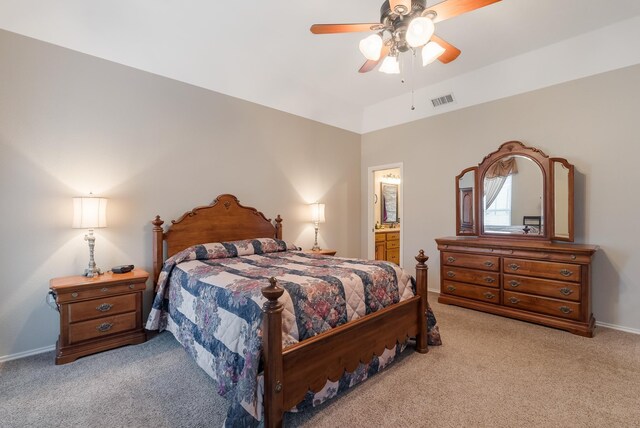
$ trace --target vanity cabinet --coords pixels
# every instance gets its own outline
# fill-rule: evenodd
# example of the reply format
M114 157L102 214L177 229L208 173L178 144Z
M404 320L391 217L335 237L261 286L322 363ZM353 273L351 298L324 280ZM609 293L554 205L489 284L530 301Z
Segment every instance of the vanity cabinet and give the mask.
M396 230L388 232L384 231L375 231L375 260L384 260L392 262L399 265L400 261L400 232Z
M583 336L592 337L595 321L591 311L591 260L598 246L572 243L574 236L574 167L563 158L550 158L539 149L528 147L517 141L509 141L486 157L478 166L465 169L456 178L456 237L436 239L440 253L441 292L439 302L479 310L561 329Z

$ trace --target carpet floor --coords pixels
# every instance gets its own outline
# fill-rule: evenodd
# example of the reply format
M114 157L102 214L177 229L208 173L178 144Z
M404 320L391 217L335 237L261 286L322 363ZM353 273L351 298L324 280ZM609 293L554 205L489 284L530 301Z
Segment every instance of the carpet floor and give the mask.
M322 427L346 426L351 427L387 426L473 427L640 427L640 336L599 327L591 340L557 330L460 308L437 304L437 295L430 295L430 301L438 319L444 344L423 355L409 349L390 367L357 387L313 410L285 416L285 426ZM217 395L214 383L187 355L171 335L164 333L141 345L125 347L82 358L70 364L55 367L53 351L0 364L0 427L190 427L221 426L228 406L227 401Z

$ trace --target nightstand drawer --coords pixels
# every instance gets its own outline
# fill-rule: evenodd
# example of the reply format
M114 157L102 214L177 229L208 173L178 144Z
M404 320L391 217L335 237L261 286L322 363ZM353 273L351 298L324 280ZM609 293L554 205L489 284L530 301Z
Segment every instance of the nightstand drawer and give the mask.
M132 312L125 314L91 320L77 323L69 325L69 343L72 344L99 337L107 336L117 333L136 329L136 312Z
M73 303L69 305L69 322L73 323L81 321L135 311L137 307L136 297L138 293L107 297L83 302Z
M116 284L118 285L106 284L100 287L80 287L76 288L72 291L58 292L57 303L69 303L83 300L103 297L126 293L133 291L143 291L147 288L145 282L130 282L132 283Z

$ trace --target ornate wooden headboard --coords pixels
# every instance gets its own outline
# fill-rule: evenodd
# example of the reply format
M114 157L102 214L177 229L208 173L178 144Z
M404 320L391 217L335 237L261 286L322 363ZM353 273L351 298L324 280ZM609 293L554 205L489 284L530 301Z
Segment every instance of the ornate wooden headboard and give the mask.
M242 206L234 195L224 194L217 197L210 205L197 207L184 213L178 220L173 220L165 233L162 227L164 222L158 215L152 222L153 226L153 244L154 284L156 283L164 261L164 244L166 241L167 258L184 249L197 244L216 242L224 242L255 238L273 238L282 239L282 220L279 214L275 220L275 225L260 212L254 208Z

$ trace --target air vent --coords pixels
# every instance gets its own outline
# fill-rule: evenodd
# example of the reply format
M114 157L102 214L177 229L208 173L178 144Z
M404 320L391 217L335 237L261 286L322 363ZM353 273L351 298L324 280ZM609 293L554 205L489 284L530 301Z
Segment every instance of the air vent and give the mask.
M440 107L447 104L454 103L455 101L453 94L448 94L437 98L431 99L432 104L434 108Z

